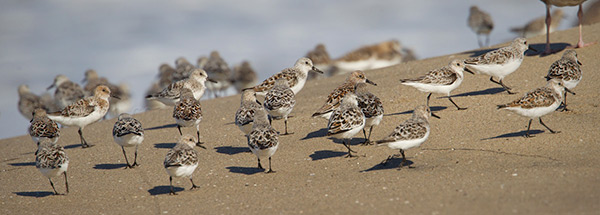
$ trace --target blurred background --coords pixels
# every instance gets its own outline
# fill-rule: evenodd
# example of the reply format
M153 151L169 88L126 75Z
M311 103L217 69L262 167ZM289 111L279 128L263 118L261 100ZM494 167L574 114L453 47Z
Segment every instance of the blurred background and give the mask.
M176 58L185 57L194 64L199 56L208 56L212 50L218 50L225 61L232 67L247 59L258 74L258 82L286 67L291 67L297 59L303 56L319 43L324 43L333 59L362 46L393 39L399 40L403 47L411 48L420 59L459 52L479 48L476 35L467 26L470 5L478 5L480 9L489 13L495 24L490 41L491 45L511 40L519 35L509 32L510 27L523 26L532 19L545 15L545 5L539 0L511 0L417 1L411 0L347 1L319 1L315 0L297 1L234 1L230 0L214 1L185 0L181 1L146 0L88 0L38 1L4 0L0 2L0 69L2 76L0 80L0 138L25 135L29 122L17 110L18 97L17 88L20 84L27 84L34 94L43 94L59 73L80 84L87 69L93 69L113 83L127 83L131 89L133 106L129 113L145 112L143 97L151 82L157 78L159 64L166 63L173 65ZM565 16L558 30L569 28L577 21L577 7L562 7Z

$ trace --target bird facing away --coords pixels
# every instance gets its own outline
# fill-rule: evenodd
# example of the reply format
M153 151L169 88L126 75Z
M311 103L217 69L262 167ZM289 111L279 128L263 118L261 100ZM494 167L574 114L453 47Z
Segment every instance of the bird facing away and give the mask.
M56 89L54 94L55 102L56 106L60 109L62 109L68 106L78 100L84 98L84 92L82 88L77 84L69 80L67 76L61 75L57 75L54 80L53 84L48 87L47 90L55 87Z
M562 82L556 79L550 79L544 87L539 88L527 93L522 97L507 104L497 105L498 109L505 109L513 111L520 115L530 118L527 131L526 132L525 137L532 137L534 136L529 134L532 119L539 118L539 122L552 133L558 133L561 131L554 131L544 124L540 116L542 116L555 111L559 106L563 100L564 91L570 91L564 87Z
M241 93L243 89L248 88L249 88L255 85L257 81L257 75L256 73L248 61L244 61L239 65L235 66L233 69L233 74L232 79L235 87L239 94L240 93Z
M213 93L215 98L220 96L218 94L224 94L227 89L231 86L230 78L231 74L231 70L228 65L225 61L220 55L218 51L212 51L206 63L203 68L207 73L210 78L216 81L216 83L207 83L207 89Z
M308 72L311 71L317 72L322 74L323 72L314 66L312 61L309 59L304 57L297 60L293 67L284 69L278 73L270 77L265 80L260 84L252 88L258 95L264 96L268 90L274 87L275 81L281 78L285 79L296 96L301 89L302 89L307 79Z
M465 70L465 64L460 60L453 60L449 65L436 69L430 71L425 75L418 78L412 79L403 79L399 81L403 84L414 87L423 92L429 92L429 95L427 97L427 105L429 108L429 101L432 93L436 93L445 94L452 103L458 110L462 110L467 109L460 107L454 102L450 96L451 91L459 87L464 79L463 70L471 73L469 70Z
M287 81L284 79L279 79L275 81L275 86L267 92L264 100L263 105L265 109L273 119L278 119L283 118L285 125L285 133L282 135L294 134L292 133L288 133L288 125L287 127L288 116L293 109L296 103L294 94L287 84Z
M31 120L33 117L33 113L35 109L40 108L44 109L47 111L49 109L41 97L31 92L28 86L23 84L18 87L18 92L19 96L18 107L19 111L26 119Z
M181 92L181 99L175 104L172 115L176 122L179 133L183 135L181 131L181 127L190 127L195 126L197 131L197 146L204 148L201 144L200 140L200 136L199 125L202 119L202 111L200 102L194 98L193 93L190 89L184 88Z
M584 43L582 33L583 11L582 4L587 0L540 0L546 4L546 48L544 54L550 54L554 52L550 46L550 29L552 17L550 11L552 5L559 7L570 6L579 6L578 12L579 28L579 40L577 44L574 48L582 48L594 44L592 43Z
M494 27L493 21L489 13L485 12L481 10L476 6L471 6L467 24L471 29L471 30L477 34L478 43L480 47L489 46L489 36ZM480 35L484 35L486 37L485 44L480 40Z
M314 113L313 113L312 117L321 117L326 119L330 119L331 114L335 109L339 107L340 102L345 95L355 90L356 84L361 83L368 83L376 86L378 85L368 79L367 78L364 72L358 70L351 73L347 78L343 84L339 86L330 93L325 104Z
M348 92L343 98L340 106L333 111L329 120L327 128L328 129L327 136L331 136L335 138L342 139L344 146L348 149L348 153L347 158L352 157L357 157L350 152L355 152L349 147L352 137L364 128L365 124L365 119L364 115L361 110L358 106L357 97L353 92Z
M79 127L78 133L79 133L82 148L87 148L91 146L84 138L82 132L84 127L103 118L107 112L109 107L109 99L111 92L107 86L101 85L96 87L94 95L78 100L74 103L64 108L62 111L49 114L47 117L65 126L75 126Z
M256 93L251 89L246 89L242 91L240 107L235 114L235 123L238 127L244 134L248 134L251 130L253 125L253 120L255 112L264 108L257 100L256 97Z
M195 99L198 100L201 98L204 93L206 88L205 83L207 80L211 82L216 82L209 78L204 70L200 69L194 69L188 78L183 80L178 81L171 84L160 92L146 96L147 99L156 99L162 102L166 105L172 106L180 100L180 96L182 88L187 88L192 90Z
M440 118L432 113L428 107L424 105L420 105L415 108L411 118L403 122L394 129L395 130L382 140L377 141L378 146L386 145L392 149L399 149L402 160L399 169L403 166L406 161L404 151L411 148L418 147L428 139L431 130L430 127L429 118L432 116L438 118ZM398 155L392 155L382 162L384 166L393 158Z
M198 156L198 152L194 148L197 141L192 135L186 134L181 137L175 146L171 149L167 153L163 164L166 171L169 176L170 184L170 195L177 195L173 189L172 180L174 178L189 177L192 184L191 190L198 188L200 186L195 185L193 181L193 173L197 167L199 163Z
M69 159L65 152L63 147L54 143L49 139L41 139L38 143L38 148L35 154L35 158L36 168L46 177L47 177L53 189L55 195L59 195L51 179L64 174L66 191L65 195L69 193L68 179L67 175L67 171L69 163Z
M569 90L564 92L563 99L563 111L568 111L567 106L566 92L570 92L574 95L576 94L571 90L576 87L582 78L582 72L581 68L582 63L578 60L576 50L568 50L564 52L561 58L553 63L550 67L547 75L545 78L548 80L552 79L556 79L562 82L563 86Z
M508 75L517 70L520 66L524 58L524 52L529 49L536 51L528 45L526 38L517 38L512 41L510 45L493 51L488 52L480 56L464 60L466 69L479 74L490 75L490 81L500 85L510 94L514 94L514 92L510 92L511 88L505 85L502 80ZM499 80L497 81L493 80L495 76Z
M122 148L122 151L126 161L126 168L133 168L140 165L137 163L138 147L143 142L144 138L144 131L142 125L138 120L134 118L129 114L125 113L121 113L118 117L118 119L114 124L112 133L114 141ZM132 165L128 161L125 149L125 147L135 147L134 161Z
M363 130L363 134L366 141L362 145L367 145L371 144L370 138L373 127L379 125L383 117L384 111L383 105L380 99L376 96L368 91L366 87L366 83L358 83L356 86L355 92L357 96L358 107L359 107L364 115L365 119L365 128L369 126L369 135L367 136L364 127Z
M34 142L37 143L41 141L41 139L49 139L51 142L56 143L60 135L60 130L56 122L48 118L47 114L45 110L41 108L36 108L33 113L33 117L30 123L29 134Z
M265 173L270 173L274 172L271 166L271 158L276 151L279 145L278 136L279 136L277 131L271 127L269 119L266 110L257 110L254 115L252 130L248 133L247 138L248 145L251 151L257 156L258 166L259 169L264 169L261 164L260 159L268 157L269 161L269 170Z
M546 33L546 25L545 20L546 20L545 16L541 16L529 22L525 26L519 27L514 27L509 31L519 34L519 36L526 38L532 37ZM555 21L551 23L549 30L550 32L554 32L559 26L563 17L564 12L560 9L557 9L552 12L552 17L554 17Z

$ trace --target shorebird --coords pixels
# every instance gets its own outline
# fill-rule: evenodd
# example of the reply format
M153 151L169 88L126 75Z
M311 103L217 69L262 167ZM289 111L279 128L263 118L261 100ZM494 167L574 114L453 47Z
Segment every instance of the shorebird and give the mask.
M365 138L363 145L367 145L371 144L370 138L373 127L379 125L383 117L384 112L383 105L381 101L378 97L371 93L366 89L366 83L358 83L356 86L355 93L357 96L358 107L360 108L363 113L365 117L365 128L369 126L369 135L367 136L364 127L363 130L363 134Z
M115 143L121 146L123 154L125 158L127 166L124 168L133 168L140 165L137 163L138 147L143 142L144 138L144 131L142 125L138 120L134 118L129 114L125 113L121 113L118 117L118 119L114 124L112 133ZM126 153L124 149L126 147L135 147L135 155L133 164L129 164Z
M353 92L348 92L343 98L340 106L333 111L329 120L327 128L327 136L333 136L331 137L342 139L344 145L348 150L348 155L345 157L357 157L354 155L352 155L353 150L349 147L352 137L359 132L365 127L365 119L364 115L361 110L358 106L357 97Z
M203 68L207 73L210 78L216 81L216 83L206 83L207 89L213 93L215 98L219 97L219 94L224 94L231 85L230 77L231 75L231 70L226 62L221 58L220 54L216 51L212 51L206 63Z
M179 97L183 88L187 88L192 90L195 99L198 100L201 98L204 93L206 88L205 83L206 81L215 82L215 81L209 78L204 70L200 69L194 69L189 77L189 78L175 82L171 84L160 92L146 96L146 99L156 99L162 102L166 105L172 106L181 99Z
M192 135L186 134L181 137L177 143L173 148L169 150L165 157L164 163L164 167L166 171L169 176L170 184L170 195L177 195L173 188L172 181L173 177L177 178L184 177L189 177L192 184L191 190L198 188L200 186L195 185L193 181L193 174L199 163L198 158L198 152L194 148L197 141Z
M41 141L41 139L50 139L52 143L56 143L60 135L60 130L56 122L48 118L47 114L45 110L41 108L36 108L33 113L33 117L30 122L29 133L33 141L37 143Z
M202 119L202 111L200 102L194 98L192 91L184 87L181 92L180 100L175 104L172 115L176 122L179 133L183 135L181 131L181 127L188 127L195 126L197 131L197 146L205 148L200 141L200 136L199 125Z
M248 88L249 88L255 85L257 80L257 75L256 73L248 61L243 61L240 65L234 66L232 79L235 87L238 92L241 93L243 89Z
M325 75L329 76L330 71L333 62L328 53L324 44L318 44L315 48L307 53L305 57L311 59L315 67L324 72ZM308 78L308 80L314 79L318 79L325 76L322 75L320 76L315 73L309 73Z
M251 131L253 124L254 113L260 110L263 109L263 105L256 100L256 93L251 89L246 89L242 91L240 107L235 114L235 125L245 134L247 134Z
M333 60L333 74L342 74L357 70L367 70L386 67L398 64L402 62L402 49L399 40L391 40L383 42L377 44L364 46L347 54L340 58Z
M276 80L282 78L288 81L288 84L296 96L301 89L302 89L307 79L307 75L309 71L317 72L322 74L323 72L318 69L319 68L314 67L312 61L309 59L304 57L297 60L293 68L287 68L263 81L262 83L252 88L258 95L264 96L269 89L273 88Z
M287 84L287 81L284 79L277 79L273 88L268 91L265 97L263 104L264 108L268 111L269 115L275 119L279 119L283 118L285 125L285 133L282 135L294 134L292 133L288 133L288 125L287 127L288 116L293 109L296 103L294 94Z
M480 47L489 46L489 37L490 33L493 29L494 25L493 21L491 17L488 13L481 10L476 6L471 6L467 24L471 29L471 30L477 34L478 43ZM485 34L486 40L484 45L481 41L480 36Z
M574 95L576 94L571 90L576 87L582 78L582 71L580 67L583 64L578 60L576 50L568 50L564 52L561 58L553 63L550 67L547 76L545 77L547 80L554 79L561 81L564 87L569 90L564 92L563 99L564 111L568 111L567 106L566 92L570 92Z
M69 159L65 152L63 147L54 143L49 139L41 139L38 143L38 148L35 154L35 164L37 169L46 177L47 177L53 189L55 195L59 195L51 179L64 174L66 191L65 195L69 193L68 179L67 175L67 171L69 163Z
M330 93L325 104L314 113L311 117L321 117L327 119L329 119L332 113L340 104L340 102L345 95L355 90L356 84L361 83L368 83L376 86L377 84L367 79L365 73L361 71L353 71L348 77L343 84L339 86Z
M18 104L18 109L19 111L26 119L31 120L33 117L33 113L35 109L40 108L44 109L47 111L49 109L41 97L32 93L27 85L22 84L18 88L19 99Z
M248 133L247 138L248 145L253 154L257 155L258 169L264 169L261 164L261 158L268 158L269 162L269 170L265 173L273 173L271 165L271 158L276 151L279 145L278 136L279 136L277 131L271 127L269 119L265 110L257 110L254 115L252 130Z
M69 80L67 76L61 75L57 75L54 80L53 84L48 87L47 90L56 87L54 95L56 105L59 109L63 109L78 100L84 98L84 92L82 88L77 84Z

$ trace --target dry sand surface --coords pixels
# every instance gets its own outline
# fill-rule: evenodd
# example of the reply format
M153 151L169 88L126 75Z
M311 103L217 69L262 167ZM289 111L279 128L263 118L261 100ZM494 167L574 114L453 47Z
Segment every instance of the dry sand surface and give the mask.
M76 127L63 129L59 144L65 146L71 162L68 171L71 192L65 196L53 196L48 181L33 167L35 146L28 135L0 140L0 214L37 214L46 213L69 214L257 214L261 213L304 214L508 214L600 214L600 147L599 143L600 101L599 90L600 44L577 50L584 73L583 81L574 90L578 95L568 97L570 112L555 112L543 117L545 124L561 133L551 134L536 121L531 125L536 138L523 138L528 119L509 111L495 109L496 105L510 102L526 92L546 84L544 77L550 65L561 57L562 52L548 56L528 56L517 71L505 79L505 83L517 91L519 95L509 95L482 75L465 74L465 81L454 93L453 101L469 109L458 112L446 98L434 94L431 103L432 108L441 119L431 118L432 130L430 137L420 148L407 150L407 156L414 169L397 169L400 159L395 159L386 168L378 164L388 156L397 152L385 147L357 145L363 140L361 133L352 142L352 146L362 157L346 159L342 142L325 137L327 121L310 117L324 102L329 92L344 81L345 77L340 76L309 82L297 96L297 103L289 123L293 135L280 137L280 146L273 159L274 174L266 174L256 170L256 157L248 151L245 137L233 123L234 114L239 105L239 95L202 102L204 114L201 130L202 140L206 142L207 150L199 149L200 163L193 180L202 188L190 191L191 183L186 179L173 180L179 195L168 196L169 181L162 164L165 154L179 136L169 110L156 110L134 115L146 128L146 138L139 152L139 167L125 170L121 148L113 142L111 131L115 120L106 120L86 127L84 133L88 141L96 146L86 149L80 148ZM462 59L483 53L490 49L471 51L401 64L393 67L367 72L368 78L379 85L368 88L383 100L386 113L381 125L374 130L372 139L379 139L389 134L396 125L407 119L415 106L425 103L426 94L399 84L399 79L419 76L431 69L447 65L453 59ZM551 38L556 49L577 42L578 30L574 29L554 33ZM600 41L600 24L584 27L585 41ZM543 50L545 38L541 36L529 40L535 49ZM64 180L56 177L55 182L58 192L64 192ZM283 129L283 121L273 121L275 129ZM185 128L182 132L196 134L193 128ZM133 148L127 151L133 157Z

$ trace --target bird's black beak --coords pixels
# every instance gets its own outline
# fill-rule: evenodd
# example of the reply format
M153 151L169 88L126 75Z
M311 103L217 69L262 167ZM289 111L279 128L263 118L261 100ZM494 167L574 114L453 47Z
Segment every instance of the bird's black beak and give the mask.
M436 118L440 119L442 118L432 112L431 115L432 116Z
M573 95L576 95L574 92L565 87L564 86L565 91Z
M377 86L377 84L373 82L368 79L366 79L366 83L373 84L371 85Z
M583 65L582 64L578 59L577 62L579 65Z
M207 81L209 81L213 83L219 83L215 80L210 78L207 78Z
M313 66L312 69L312 71L322 74L323 74L323 72L317 68Z
M465 67L464 70L466 72L470 73L474 75L475 73L469 69Z
M197 141L196 146L201 148L206 149L206 147L202 145L204 143L202 142L198 142Z
M111 94L110 96L113 98L118 99L116 100L120 100L122 99L118 96Z
M47 90L50 90L51 88L55 87L55 84L54 83L48 87Z
M531 50L535 52L537 52L539 51L530 46L528 46L528 50Z

